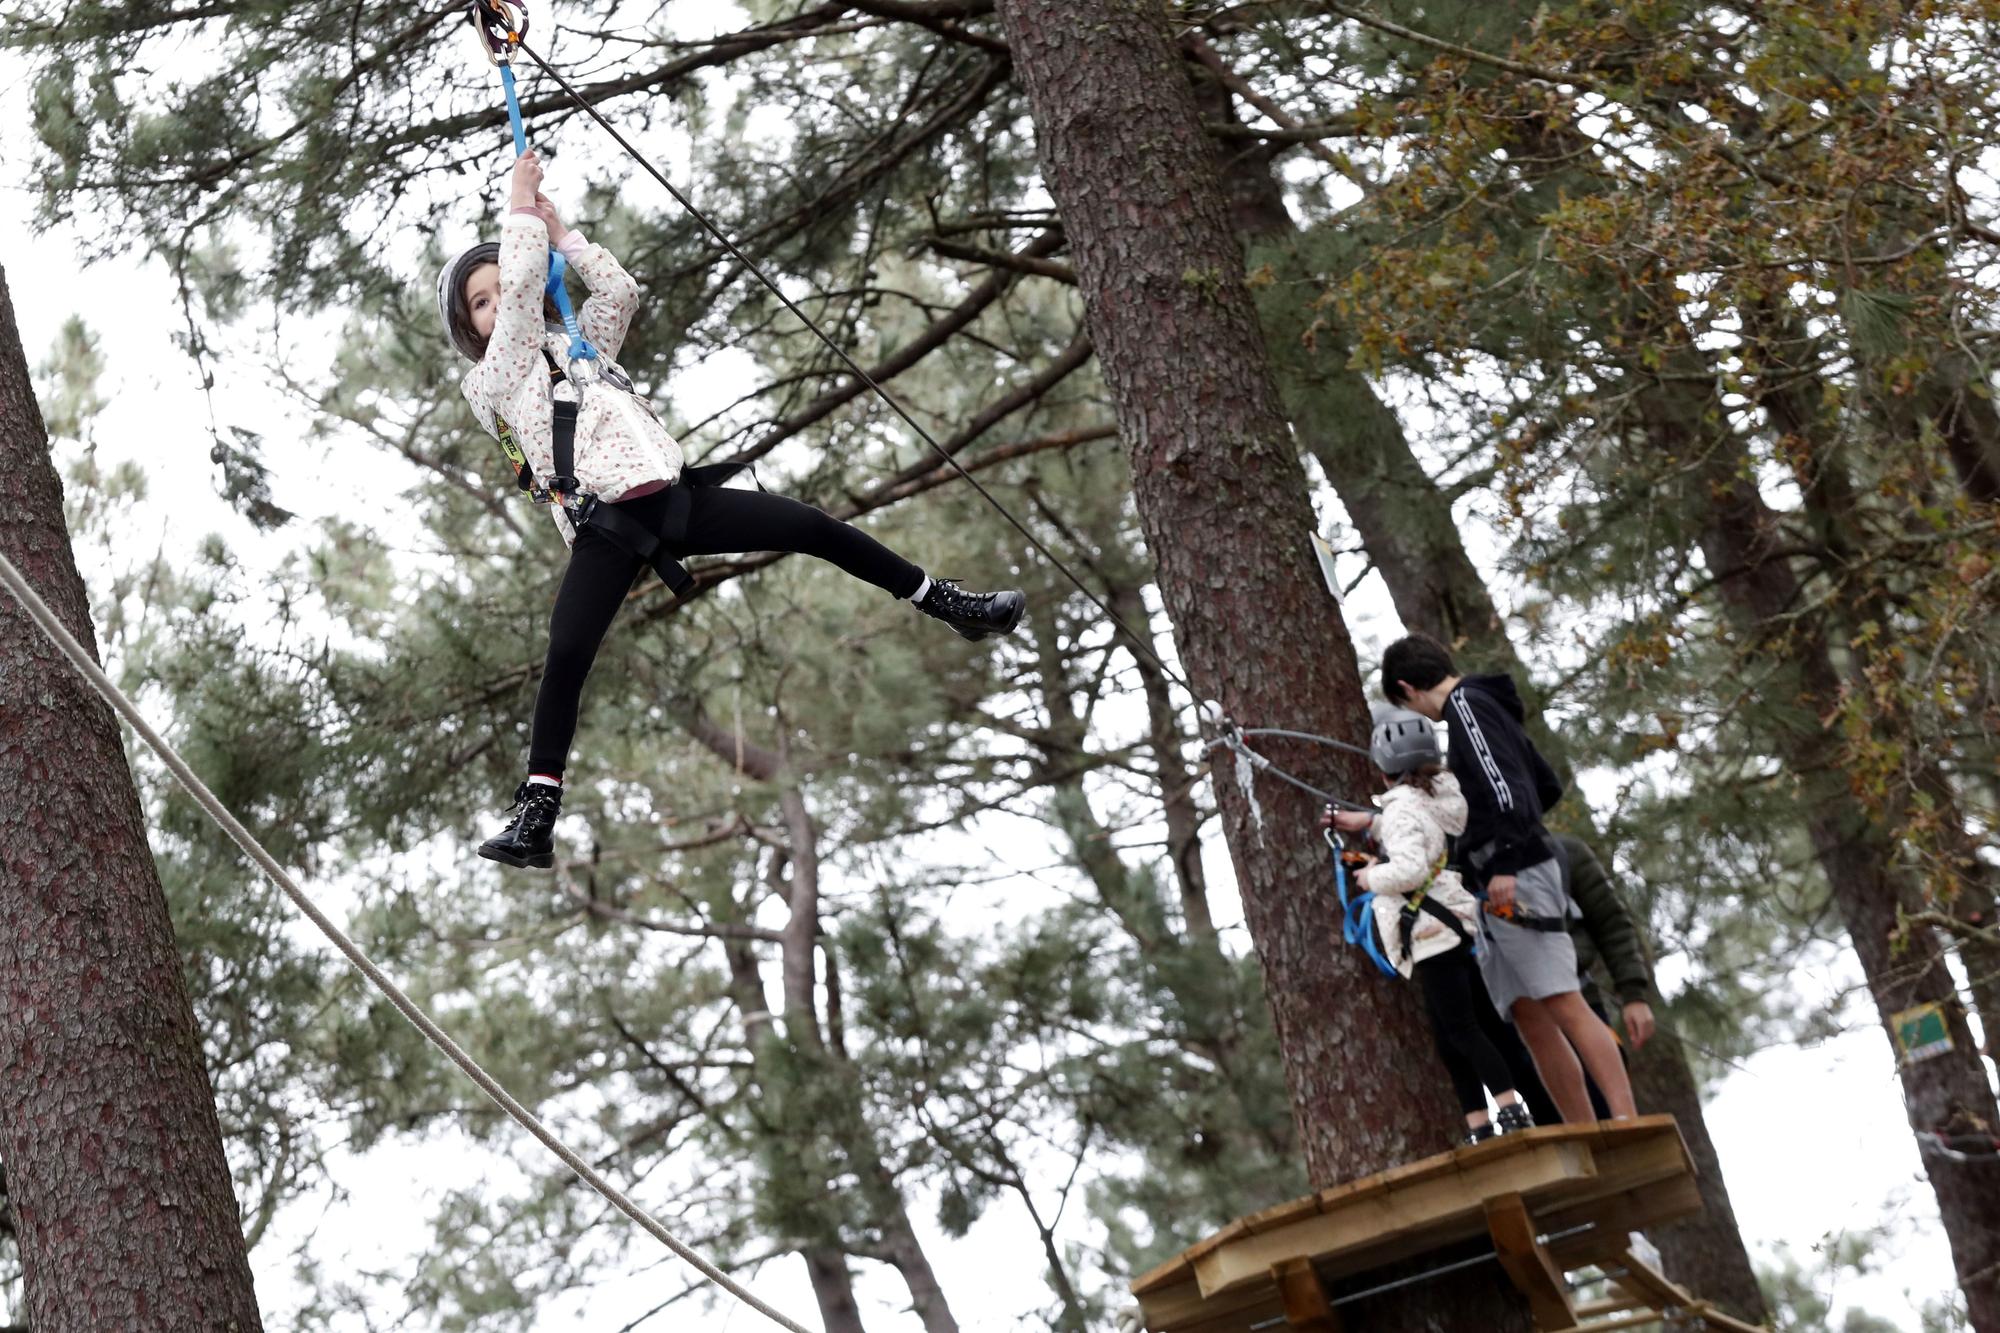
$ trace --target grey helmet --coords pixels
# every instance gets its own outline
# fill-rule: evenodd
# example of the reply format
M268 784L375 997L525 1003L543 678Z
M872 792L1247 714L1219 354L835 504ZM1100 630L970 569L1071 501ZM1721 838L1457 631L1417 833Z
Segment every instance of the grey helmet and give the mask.
M479 361L483 353L478 349L463 295L466 277L480 264L498 263L500 246L490 241L472 246L444 267L439 274L437 293L439 315L448 337L457 351L469 360Z
M1400 776L1429 765L1441 765L1443 761L1435 727L1429 719L1413 711L1393 708L1378 715L1371 736L1370 758L1382 772L1391 776Z

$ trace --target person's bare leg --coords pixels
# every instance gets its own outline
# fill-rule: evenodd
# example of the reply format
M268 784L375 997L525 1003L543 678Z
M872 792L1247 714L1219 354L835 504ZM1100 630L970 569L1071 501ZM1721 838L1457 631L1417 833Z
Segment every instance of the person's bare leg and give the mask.
M1558 1022L1544 1006L1546 1002L1523 998L1512 1004L1512 1015L1523 1042L1527 1046L1546 1089L1566 1123L1589 1123L1595 1119L1589 1099L1582 1066Z
M1614 1118L1629 1118L1637 1113L1628 1074L1611 1031L1576 991L1548 997L1541 1002L1548 1016L1559 1026L1601 1092Z

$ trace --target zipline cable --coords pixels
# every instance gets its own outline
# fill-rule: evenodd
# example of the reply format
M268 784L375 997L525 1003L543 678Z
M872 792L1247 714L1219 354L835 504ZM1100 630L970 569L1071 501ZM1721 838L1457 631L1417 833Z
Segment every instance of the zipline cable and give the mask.
M1372 760L1374 753L1367 747L1319 734L1279 728L1259 727L1243 729L1242 734L1246 737L1272 736L1309 742L1349 752Z
M1163 659L1147 639L1134 632L1082 579L972 474L922 424L803 309L713 221L536 51L517 35L510 35L509 47L525 53L593 121L607 133L710 236L837 357L842 364L897 415L922 440L1123 634L1130 645L1199 702L1202 696L1185 675ZM1246 734L1225 721L1223 737L1210 746L1223 745L1248 759L1255 767L1344 809L1367 811L1370 807L1349 803L1292 774L1249 747L1242 738ZM502 63L509 93L510 117L517 116L510 69ZM1366 755L1367 750L1323 737L1310 737ZM1261 728L1267 734L1304 738L1309 734ZM481 6L474 0L475 25Z
M440 1050L514 1121L536 1138L593 1190L722 1290L792 1333L812 1331L776 1310L672 1234L667 1227L600 1173L494 1079L410 997L295 883L286 870L213 794L173 748L154 729L51 610L8 557L0 553L0 580L72 665L148 745L209 816L320 931L430 1043Z

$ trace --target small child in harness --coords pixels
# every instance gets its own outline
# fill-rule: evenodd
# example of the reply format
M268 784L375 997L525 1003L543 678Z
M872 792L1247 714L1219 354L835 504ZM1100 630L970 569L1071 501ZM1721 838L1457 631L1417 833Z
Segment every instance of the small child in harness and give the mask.
M1488 1115L1486 1094L1490 1089L1499 1108L1499 1131L1527 1129L1532 1122L1507 1060L1481 1020L1490 1010L1475 957L1480 907L1448 864L1448 838L1464 830L1468 809L1456 779L1444 769L1435 728L1413 711L1395 710L1382 715L1371 736L1371 757L1390 785L1381 799L1381 814L1329 811L1322 824L1346 835L1372 831L1385 856L1356 870L1353 883L1366 894L1374 933L1368 952L1420 986L1439 1052L1465 1117L1467 1143L1481 1142L1497 1132Z
M931 576L859 529L793 499L720 485L727 466L685 469L681 450L616 360L638 304L639 285L611 255L565 225L542 190L538 155L524 151L513 168L510 208L499 241L472 246L442 270L438 288L439 313L451 344L469 364L460 386L481 426L503 444L521 490L546 505L571 552L550 617L549 644L534 711L526 780L516 790L509 825L479 847L479 856L515 867L548 868L583 687L603 639L637 578L651 566L679 596L692 582L679 562L688 556L757 551L805 553L835 565L974 641L1011 632L1023 617L1026 601L1021 590L975 593ZM571 331L552 321L543 293L562 282L553 249L592 291Z

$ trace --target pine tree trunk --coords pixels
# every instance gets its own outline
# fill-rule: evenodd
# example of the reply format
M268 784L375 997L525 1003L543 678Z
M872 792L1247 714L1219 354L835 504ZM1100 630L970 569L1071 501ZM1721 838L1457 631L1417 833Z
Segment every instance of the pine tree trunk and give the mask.
M1812 844L1859 961L1898 1068L1907 1110L1936 1198L1975 1333L2000 1333L2000 1189L1993 1188L1991 1160L1956 1161L1938 1152L1928 1133L1972 1121L1989 1127L2000 1122L1993 1091L1966 1024L1966 1014L1934 931L1916 925L1898 935L1899 914L1922 907L1916 887L1899 867L1892 833L1876 824L1849 790L1834 738L1820 721L1840 696L1841 679L1818 623L1797 614L1802 594L1796 574L1781 553L1785 542L1776 517L1749 481L1738 451L1716 445L1707 428L1721 410L1680 387L1692 381L1683 379L1652 388L1639 402L1654 446L1663 458L1705 461L1691 476L1686 506L1700 518L1699 543L1746 653L1775 667L1761 678L1758 716L1769 744L1797 784ZM1894 1014L1926 1002L1940 1005L1952 1043L1948 1052L1915 1062L1904 1060L1894 1041Z
M1681 1040L1663 1028L1640 1050L1631 1055L1630 1072L1637 1107L1644 1114L1663 1113L1674 1115L1696 1171L1704 1209L1697 1215L1649 1229L1646 1234L1660 1252L1664 1272L1698 1296L1745 1321L1762 1322L1767 1316L1764 1298L1738 1225L1717 1153L1704 1116L1700 1088Z
M5 869L0 878L0 1147L25 1276L26 1307L34 1333L100 1333L108 1329L250 1333L261 1328L239 1216L173 932L115 717L12 600L0 594L0 770L11 797L0 810ZM61 488L32 390L4 276L0 273L0 425L18 463L0 544L81 641L95 651L85 592L65 528Z
M1065 217L1093 340L1119 416L1141 519L1185 666L1196 689L1244 725L1270 724L1360 735L1367 715L1346 626L1313 577L1310 508L1242 275L1242 260L1185 73L1165 31L1165 9L1151 0L1000 0L997 10L1034 118L1044 176ZM1313 798L1265 776L1246 793L1225 755L1215 783L1251 937L1261 959L1310 1179L1326 1186L1446 1148L1457 1113L1432 1060L1408 1058L1430 1045L1418 1008L1403 988L1373 978L1357 952L1333 946ZM1525 1303L1488 1266L1411 1287L1370 1311L1372 1328L1527 1328ZM1360 763L1298 748L1271 747L1273 759L1355 794L1367 789Z
M806 1262L808 1275L820 1313L824 1333L866 1333L853 1288L853 1279L847 1254L836 1245L806 1246L801 1252Z
M691 736L724 763L763 782L783 782L779 800L787 832L786 863L771 870L781 881L790 916L780 933L785 1019L782 1039L776 1032L767 1006L758 961L748 944L731 944L726 950L732 978L731 991L744 1023L746 1042L767 1097L789 1101L801 1079L838 1080L841 1095L852 1100L835 1122L813 1126L816 1132L838 1136L845 1125L853 1136L833 1157L843 1159L871 1185L861 1193L865 1222L882 1233L881 1254L903 1278L926 1333L957 1333L958 1325L909 1219L901 1187L884 1165L862 1108L858 1080L837 1043L830 1047L822 1032L814 963L821 940L818 833L803 790L791 772L782 738L776 749L748 740L698 713L683 723ZM828 1333L859 1333L862 1320L855 1302L849 1251L838 1244L838 1221L817 1227L829 1237L799 1247ZM798 1150L807 1144L777 1144L783 1171L802 1172L822 1166L829 1154ZM838 1183L822 1175L807 1193L823 1199Z

